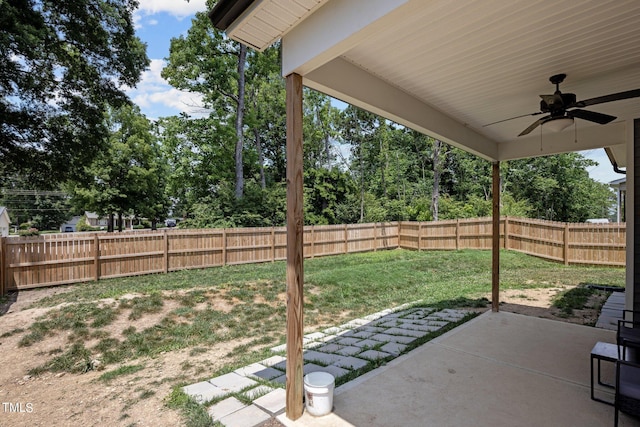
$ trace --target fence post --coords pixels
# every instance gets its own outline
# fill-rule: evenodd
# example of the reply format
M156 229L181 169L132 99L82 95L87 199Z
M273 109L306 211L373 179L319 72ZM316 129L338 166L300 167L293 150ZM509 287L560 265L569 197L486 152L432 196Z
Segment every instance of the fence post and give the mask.
M509 224L509 220L508 216L505 216L504 219L504 249L508 249L509 247L508 241L509 237L509 231L508 233Z
M344 224L344 253L347 254L348 252L348 231L347 224Z
M422 222L418 221L418 251L421 251L422 230Z
M164 232L163 237L163 249L164 253L163 262L163 269L165 274L167 274L169 270L169 242L167 229L166 228L162 231Z
M222 238L222 266L225 266L226 264L226 253L227 243L226 232L226 228L223 228L222 233L223 231Z
M315 256L315 225L311 225L311 256L309 257L314 258Z
M275 226L272 226L271 234L272 250L272 262L275 262L276 256L275 230Z
M97 233L95 233L94 236L94 259L95 277L95 281L98 281L100 278L100 252L99 237Z
M564 234L564 249L563 251L564 265L569 265L569 223L565 223Z
M377 251L377 223L374 223L374 252Z
M456 250L460 250L460 218L456 219Z

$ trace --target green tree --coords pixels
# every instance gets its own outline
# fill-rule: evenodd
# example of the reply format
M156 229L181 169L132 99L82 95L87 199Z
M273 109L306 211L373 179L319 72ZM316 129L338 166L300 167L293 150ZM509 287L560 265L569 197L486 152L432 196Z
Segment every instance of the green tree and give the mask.
M613 191L605 184L599 183L590 178L586 169L596 163L577 153L566 153L557 155L512 161L508 163L503 179L503 188L512 194L516 200L528 200L531 205L531 216L538 218L557 221L582 222L589 218L610 217L613 200Z
M235 133L234 166L235 174L235 197L239 199L244 196L244 128L247 61L249 53L246 46L230 39L220 31L212 27L206 12L198 12L192 21L192 25L185 36L172 39L167 65L162 71L162 75L173 87L203 94L204 107L211 110L211 117L219 121L217 128L225 126L232 128ZM207 1L208 9L212 7L214 2Z
M129 101L121 88L135 85L149 62L145 52L146 47L135 35L132 14L138 3L134 0L0 0L0 115L2 122L0 129L0 162L4 165L5 173L20 173L42 188L54 188L56 183L82 172L83 167L91 162L95 153L103 149L107 132L102 118L107 105L121 106Z
M120 219L119 224L122 231L122 216L126 214L137 214L148 215L154 222L164 217L169 204L163 186L167 170L150 123L137 107L125 106L119 109L112 110L106 119L107 126L111 133L108 139L108 151L98 154L92 164L86 170L87 182L74 182L72 186L76 205L80 205L101 215L117 214Z

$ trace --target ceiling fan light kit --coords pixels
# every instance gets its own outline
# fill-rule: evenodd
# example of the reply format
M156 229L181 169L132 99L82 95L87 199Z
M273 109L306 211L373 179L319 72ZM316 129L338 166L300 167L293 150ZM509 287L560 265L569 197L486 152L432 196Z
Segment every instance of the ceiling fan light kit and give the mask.
M561 117L557 118L552 118L544 122L542 126L546 129L555 132L559 132L565 129L570 126L574 124L574 119L570 117Z

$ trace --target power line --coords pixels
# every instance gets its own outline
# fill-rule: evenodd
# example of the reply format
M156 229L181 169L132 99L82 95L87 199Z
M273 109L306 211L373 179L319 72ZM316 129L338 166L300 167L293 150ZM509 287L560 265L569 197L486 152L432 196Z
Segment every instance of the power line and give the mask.
M23 189L13 189L1 188L0 192L6 195L17 195L36 196L40 195L45 196L62 196L60 197L68 196L68 194L62 191L35 190Z

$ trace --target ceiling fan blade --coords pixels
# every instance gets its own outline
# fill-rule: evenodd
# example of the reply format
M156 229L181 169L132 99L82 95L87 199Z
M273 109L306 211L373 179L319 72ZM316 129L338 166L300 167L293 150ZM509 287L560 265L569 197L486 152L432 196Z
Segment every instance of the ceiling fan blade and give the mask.
M567 108L576 107L580 107L580 108L593 105L609 102L627 99L631 98L640 97L640 89L636 89L623 92L616 93L590 99L579 101L567 107Z
M532 131L537 127L546 121L549 117L544 117L540 119L539 119L533 123L527 128L521 132L518 136L523 136L528 134Z
M524 117L533 116L537 115L544 114L543 112L534 112L536 113L525 114L518 116L513 117L501 120L487 124L486 124L481 127L485 127L511 120Z
M586 120L600 124L606 124L616 119L616 117L601 113L589 111L587 110L578 109L567 112L568 116L576 117L582 119Z

